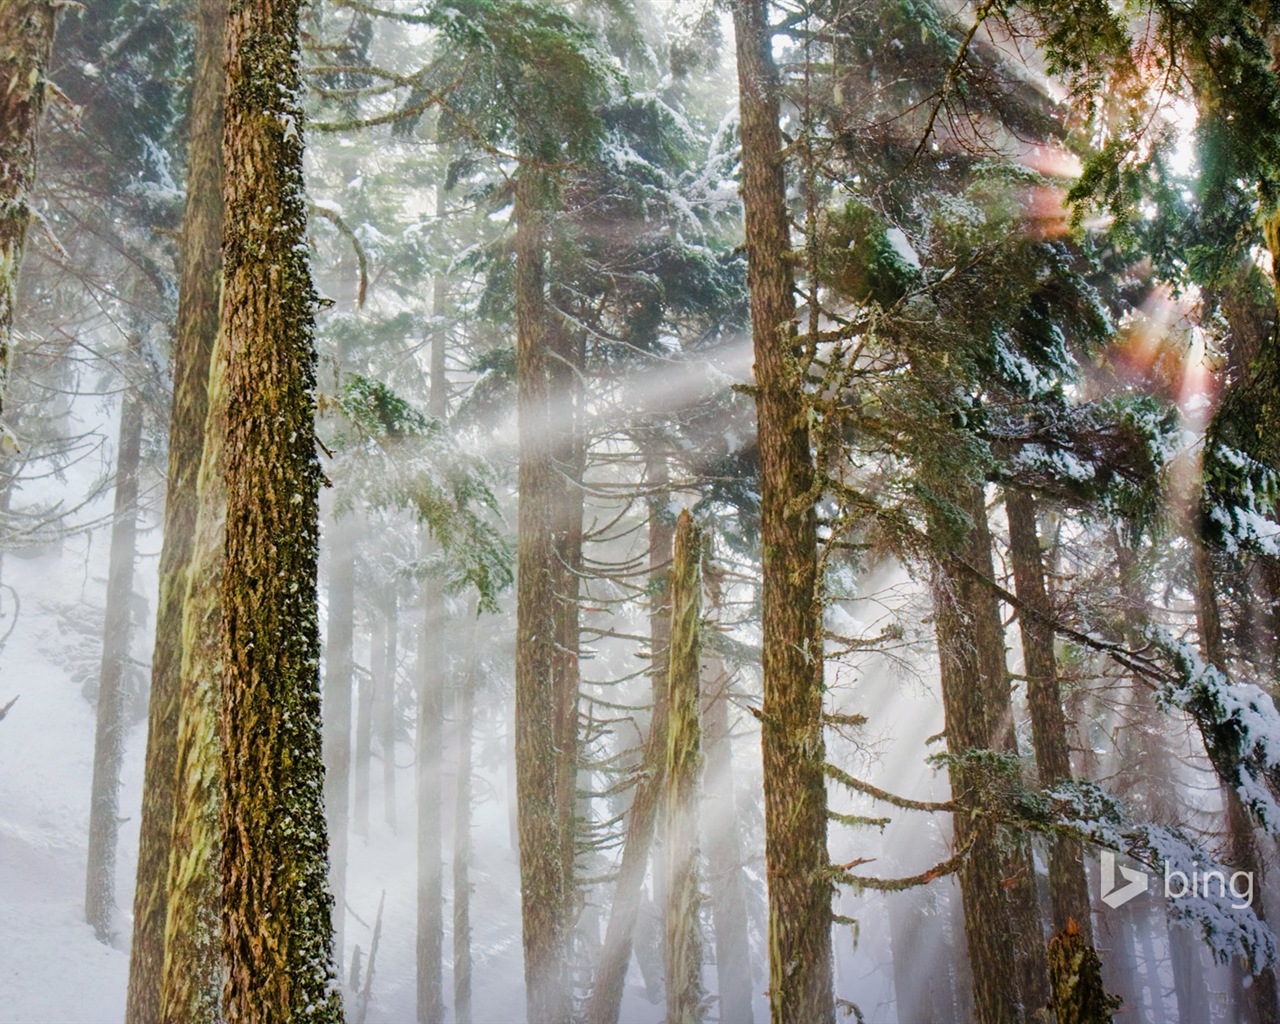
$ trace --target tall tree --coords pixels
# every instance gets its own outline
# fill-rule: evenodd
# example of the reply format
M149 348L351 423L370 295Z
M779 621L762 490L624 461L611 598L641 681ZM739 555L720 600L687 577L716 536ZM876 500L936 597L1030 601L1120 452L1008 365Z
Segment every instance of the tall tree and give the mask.
M813 485L815 476L805 404L805 381L797 341L780 117L780 98L766 0L736 0L732 7L736 39L742 149L742 186L752 329L760 469L763 606L762 614L764 694L761 710L769 900L770 1000L775 1024L827 1024L834 1019L831 947L832 880L827 847L827 806L822 716L823 656Z
M332 950L332 900L327 883L316 586L320 473L315 442L313 290L305 251L306 205L303 193L298 0L248 0L229 9L226 44L224 295L221 322L225 337L228 400L225 475L227 491L226 558L223 582L223 671L219 721L225 756L225 796L222 812L223 943L227 963L224 1014L230 1020L340 1022L343 1016Z
M182 699L183 613L196 534L199 505L197 489L208 407L209 370L218 324L218 308L221 289L223 57L225 5L221 0L201 0L196 7L195 61L190 115L186 201L179 255L179 305L173 354L173 397L170 415L167 484L159 574L159 595L152 671L126 1016L126 1024L143 1024L158 1020L168 898L168 875L174 820L179 714Z
M134 575L136 558L137 510L143 418L141 382L126 379L121 401L105 617L97 705L86 878L85 916L101 942L111 939L111 920L115 905L115 872L119 825L119 788L123 756ZM129 349L136 358L140 346L135 338Z

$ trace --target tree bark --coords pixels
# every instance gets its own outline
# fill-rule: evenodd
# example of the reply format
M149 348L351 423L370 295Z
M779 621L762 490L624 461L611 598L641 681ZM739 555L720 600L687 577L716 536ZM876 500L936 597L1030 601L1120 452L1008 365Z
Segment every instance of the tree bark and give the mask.
M223 334L215 331L207 390L208 407L197 485L196 527L182 607L181 664L172 832L168 868L168 896L158 1018L140 1018L139 1024L158 1019L164 1024L216 1024L223 1020L221 1005L226 972L222 946L222 898L219 868L222 847L223 753L217 718L222 686L222 588L225 563L226 488L223 473L228 407L228 361Z
M780 127L780 86L773 59L767 0L735 0L731 8L735 27L742 147L742 186L755 369L761 492L763 681L762 732L766 832L765 845L769 899L770 999L774 1024L827 1024L834 1020L831 942L832 879L827 846L827 808L822 717L823 650L816 552L816 523L812 495L814 476L804 392L805 383L796 340L790 239Z
M700 1024L702 1017L702 943L698 911L701 898L698 879L699 841L698 833L699 781L703 766L699 707L701 582L700 577L701 537L687 509L680 514L676 529L670 588L672 610L668 684L669 720L667 734L665 793L667 896L664 960L668 1024Z
M324 808L317 608L318 495L321 479L315 440L314 294L307 261L300 90L299 0L243 0L230 9L227 25L226 73L224 297L221 322L227 349L226 556L223 584L223 678L219 722L225 755L222 869L223 939L228 971L224 997L225 1019L268 1024L341 1021L343 1012L334 959Z
M120 775L123 756L128 657L132 629L131 616L136 555L137 512L143 408L137 384L127 380L121 399L113 516L97 707L87 858L85 916L100 941L109 943L115 902L115 871L118 840ZM137 372L131 360L139 354L139 341L134 337L129 346L127 372Z
M1071 779L1071 769L1066 720L1059 691L1052 629L1047 623L1049 607L1033 497L1029 492L1015 487L1005 487L1005 504L1010 533L1010 558L1019 599L1029 608L1045 615L1045 619L1019 613L1033 740L1040 786L1048 789ZM1081 944L1093 945L1090 905L1082 848L1078 840L1058 836L1050 841L1049 884L1054 934L1065 931L1068 921L1074 920Z
M2 425L8 381L17 284L31 212L31 195L36 178L37 128L48 90L46 77L55 30L57 5L51 0L7 0L0 9L0 99L0 421Z
M518 174L515 191L516 256L517 382L519 445L518 494L516 685L516 767L522 899L522 932L528 1018L549 1024L567 1024L571 1011L567 971L568 909L572 886L565 870L563 823L558 802L560 778L555 650L556 629L554 544L555 486L552 458L544 264L546 242L544 185L539 172L527 167Z
M989 796L980 766L956 759L949 768L953 796L959 807L955 815L955 841L970 848L958 872L973 988L974 1012L977 1024L1017 1024L1021 1020L1014 955L1014 935L1004 894L1004 869L994 830L985 819ZM982 566L984 555L976 527L956 551L945 551L939 558L933 582L935 621L948 752L955 758L992 749L999 723L990 706L989 665L984 665L978 622L990 592L963 566ZM931 535L939 536L939 524L931 523ZM966 511L974 506L972 495L964 504ZM991 558L988 543L985 559Z
M1052 985L1052 998L1050 1007L1058 1024L1112 1024L1112 1001L1102 985L1100 962L1096 952L1071 920L1066 927L1055 935L1048 946L1048 959Z
M324 805L329 831L329 879L333 894L333 946L340 977L344 961L347 869L349 844L352 712L354 652L355 560L352 513L335 513L331 523L331 539L328 562L326 635L324 653L323 706Z
M180 247L179 303L173 361L174 388L169 427L167 485L159 575L159 592L152 669L129 978L125 1024L151 1024L159 1019L169 895L168 882L175 816L180 708L183 696L184 608L200 510L198 485L209 400L210 367L217 331L221 287L223 74L224 0L200 0L196 7L195 63L190 116L186 205Z

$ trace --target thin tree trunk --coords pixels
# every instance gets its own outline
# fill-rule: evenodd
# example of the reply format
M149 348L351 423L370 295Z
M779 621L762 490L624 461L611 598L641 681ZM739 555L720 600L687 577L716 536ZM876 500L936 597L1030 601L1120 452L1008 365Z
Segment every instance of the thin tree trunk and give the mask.
M382 670L376 681L378 692L377 721L383 769L384 814L386 823L393 831L397 828L396 797L396 688L398 653L398 603L396 591L392 587L383 614L383 639L381 660Z
M548 352L543 268L546 242L544 185L539 172L527 167L520 171L515 186L516 258L517 378L519 445L518 494L516 685L516 763L522 903L522 931L528 1019L551 1024L567 1022L571 1013L567 966L568 916L571 882L565 873L563 829L558 803L559 759L555 645L556 631L554 543L555 485L550 432Z
M57 5L51 0L6 0L0 8L0 81L6 84L0 91L0 427L3 423L4 401L7 390L17 284L31 212L31 194L36 178L37 128L47 93L46 75L55 31Z
M704 729L705 772L704 786L711 813L705 817L704 835L714 935L718 998L718 1017L722 1024L753 1024L752 985L742 847L734 786L728 692L729 679L722 660L710 650L703 657L701 707ZM709 567L706 573L706 585L713 615L719 606L720 588L715 575Z
M736 38L742 148L742 186L755 369L761 492L763 681L762 732L766 832L765 845L769 899L770 999L774 1024L827 1024L834 1020L831 941L832 884L827 839L827 807L822 716L823 650L816 552L816 523L811 491L814 478L802 371L798 366L789 223L786 207L778 74L773 59L767 0L735 0L732 7Z
M1004 855L1004 889L1007 894L1008 910L1014 937L1013 944L1020 1002L1025 1023L1031 1024L1050 998L1045 936L1040 909L1030 840L1016 837ZM1019 756L1006 658L1005 637L999 602L991 586L979 590L977 604L971 608L991 733L990 748L1018 760ZM984 488L979 484L968 491L966 509L974 523L966 555L969 564L987 580L994 582L992 540L988 523Z
M474 714L479 668L480 613L478 607L473 610L473 620L467 655L468 663L466 669L459 673L457 700L459 754L456 797L453 863L453 951L454 1015L456 1024L472 1024L472 980L469 867L471 853L472 769L472 749L474 725Z
M138 485L143 412L138 384L127 382L122 395L107 590L98 696L90 811L86 881L85 916L100 941L109 942L115 902L115 871L118 840L120 771L123 759L124 723L136 546ZM129 347L129 357L138 356L139 344L135 337ZM127 370L136 372L131 357Z
M701 537L687 509L680 514L676 529L670 589L672 610L668 685L669 719L667 737L665 784L666 858L668 889L664 951L667 1024L699 1024L702 1019L702 944L699 920L699 779L703 767L699 705L701 588L700 573Z
M223 36L226 15L224 0L200 0L196 7L195 63L189 129L187 194L180 248L179 303L173 361L174 390L170 417L166 498L159 570L159 594L153 655L128 990L125 1024L151 1024L160 1018L160 998L169 897L168 883L175 817L180 710L183 697L184 611L199 514L198 484L208 408L209 375L216 334L221 286L222 199Z
M970 849L958 872L973 989L976 1024L1017 1024L1021 1019L1018 996L1013 932L1004 895L1004 867L993 829L984 820L986 794L980 767L957 759L949 768L954 799L960 808L955 815L955 842ZM936 628L948 752L955 758L991 749L999 723L990 706L989 665L984 664L979 632L987 589L963 566L981 566L985 555L978 529L972 529L957 553L941 556L933 584ZM965 509L975 505L970 493ZM937 524L931 524L931 534L939 534ZM970 486L978 491L977 504L981 504L980 487ZM989 544L984 558L990 559Z
M353 830L358 836L367 837L369 833L370 776L372 756L376 678L372 672L368 673L356 672L355 677L356 703L355 744L353 768Z
M342 1021L343 1012L334 959L324 808L317 608L318 495L321 479L315 436L315 363L312 310L316 301L305 253L306 208L302 177L299 0L244 0L231 8L227 24L225 165L226 237L222 326L227 350L226 558L223 582L223 681L219 720L225 755L222 868L223 938L228 971L224 1000L225 1019L266 1024Z
M448 621L442 579L432 574L423 580L423 630L420 649L417 732L417 856L418 862L416 962L418 1024L439 1024L444 1014L443 963L443 867L441 837L442 812L441 783L442 778L446 647L444 633ZM432 340L428 413L443 421L448 411L445 332L437 326ZM438 322L444 315L445 284L438 276L433 283L433 314ZM443 213L442 199L437 193L437 213ZM425 552L433 550L433 542L428 541Z
M444 707L443 690L445 647L443 634L446 618L442 583L437 575L423 579L423 622L419 657L417 733L417 932L416 947L417 1019L420 1024L439 1024L443 1019L443 889L441 780ZM429 540L424 549L431 551Z
M346 881L349 845L352 707L354 664L355 553L351 512L341 517L335 513L332 524L327 587L328 591L323 692L324 805L329 829L329 877L334 899L333 926L334 953L340 976L344 960L346 901Z
M626 818L626 834L603 947L586 1013L587 1024L616 1024L636 936L637 925L643 904L643 887L656 827L660 797L664 788L669 710L667 672L670 628L670 594L666 579L672 562L674 535L665 507L668 472L665 458L654 449L646 455L646 479L653 492L648 523L649 561L651 683L653 696L648 735L643 750L640 773Z
M1045 618L1019 613L1033 740L1040 786L1049 789L1072 778L1066 720L1059 690L1052 628L1048 623L1049 607L1033 497L1029 492L1015 487L1005 487L1005 504L1010 534L1010 559L1019 598L1031 611L1041 613ZM1064 836L1051 839L1049 866L1049 885L1054 934L1067 930L1069 920L1074 920L1081 944L1093 945L1091 913L1081 842Z

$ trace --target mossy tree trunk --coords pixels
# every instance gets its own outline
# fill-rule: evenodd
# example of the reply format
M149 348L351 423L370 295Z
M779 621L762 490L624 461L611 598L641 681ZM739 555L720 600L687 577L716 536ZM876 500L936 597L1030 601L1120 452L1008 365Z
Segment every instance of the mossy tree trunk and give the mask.
M670 578L671 622L668 686L669 718L667 737L664 805L666 829L667 904L665 918L664 970L666 982L666 1020L671 1024L699 1024L703 1017L702 944L699 920L699 782L703 767L699 697L700 681L701 537L687 509L678 518Z
M200 0L195 9L196 33L188 150L187 192L179 256L179 301L172 369L174 385L169 427L167 486L159 570L159 594L153 655L128 990L125 1024L150 1024L160 1019L160 998L169 897L168 884L176 799L179 722L182 701L184 645L183 612L196 537L199 510L198 483L208 409L209 374L217 329L221 287L222 199L223 44L226 13L224 0Z
M1018 613L1027 681L1028 701L1039 784L1049 789L1072 778L1066 721L1059 689L1052 627L1033 495L1012 485L1005 488L1005 505L1010 531L1010 560L1019 599L1032 613ZM1052 839L1049 861L1049 886L1054 933L1062 932L1073 919L1083 945L1093 945L1090 903L1081 842L1065 836Z
M222 687L222 586L225 561L226 486L223 474L228 408L228 361L223 334L215 332L207 390L208 407L197 484L197 517L182 606L181 656L172 835L169 849L168 892L158 1018L142 1018L140 1024L156 1019L166 1024L216 1024L224 1019L221 1008L226 972L222 943L222 899L220 869L222 843L223 755L218 719Z
M518 494L516 684L516 767L522 902L522 934L528 1019L553 1024L567 1022L571 1011L567 968L568 914L572 883L565 870L564 822L558 805L560 769L555 642L557 634L555 544L556 485L552 458L549 359L544 268L546 244L547 185L543 173L526 166L518 174L515 188L516 254L517 394L519 441Z
M223 939L228 971L223 1008L226 1019L267 1024L342 1021L342 1003L334 965L324 806L317 606L318 496L321 479L315 435L314 295L307 260L300 92L299 0L240 0L228 13L226 48L224 296L221 323L226 345L227 427L224 465L227 500L223 609L223 673L219 720L225 755L222 859Z
M1103 987L1100 961L1096 952L1072 918L1067 926L1056 934L1048 945L1048 959L1052 988L1050 1007L1054 1014L1056 1024L1111 1024L1113 1003Z
M765 843L769 901L770 999L774 1024L826 1024L834 1019L831 941L832 878L827 847L827 804L822 707L824 663L817 567L816 519L812 499L814 477L800 348L796 338L790 236L780 127L780 84L774 63L767 0L735 0L731 7L735 29L742 146L742 184L755 373L761 492L763 684L762 731L766 832Z
M119 825L119 789L123 753L134 574L137 549L137 508L143 416L143 407L138 383L127 378L139 369L134 362L140 351L136 337L129 345L125 384L121 401L107 589L97 703L93 771L91 789L86 879L85 916L100 941L109 942L115 902L115 875Z
M55 32L57 5L51 0L6 0L0 8L0 424L3 420L5 394L7 389L17 284L31 211L31 195L36 178L37 128L47 93L46 76Z

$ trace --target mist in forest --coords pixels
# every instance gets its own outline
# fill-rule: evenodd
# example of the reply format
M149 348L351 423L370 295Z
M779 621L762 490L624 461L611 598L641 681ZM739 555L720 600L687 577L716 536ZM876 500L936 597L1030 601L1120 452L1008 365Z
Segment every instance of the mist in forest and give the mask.
M346 1021L350 1024L836 1024L1280 1024L1276 979L1280 818L1280 345L1280 23L1266 5L855 0L83 0L0 0L0 254L0 1022Z

